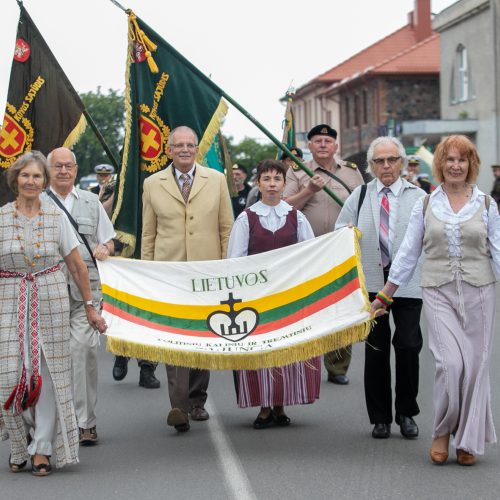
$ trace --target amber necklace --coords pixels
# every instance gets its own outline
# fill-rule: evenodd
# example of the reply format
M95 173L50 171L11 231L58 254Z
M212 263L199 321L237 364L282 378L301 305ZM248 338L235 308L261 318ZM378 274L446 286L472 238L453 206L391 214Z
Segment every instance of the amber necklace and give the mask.
M17 200L14 205L15 208L13 213L14 221L14 225L17 231L17 235L15 237L20 243L20 248L23 253L24 251L24 260L28 267L34 268L36 265L36 261L41 258L39 251L41 245L42 229L42 222L43 212L40 208L37 212L38 218L36 225L35 235L38 239L33 238L32 244L35 248L33 261L30 259L26 253L26 246L22 233L22 227L19 220L19 205Z

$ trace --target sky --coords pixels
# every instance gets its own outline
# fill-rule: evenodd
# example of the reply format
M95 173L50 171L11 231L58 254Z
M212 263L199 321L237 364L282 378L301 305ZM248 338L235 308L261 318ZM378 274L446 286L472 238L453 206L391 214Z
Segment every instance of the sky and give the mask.
M299 0L255 0L248 2L233 0L192 0L188 2L161 0L119 0L125 8L129 8L195 65L280 140L284 106L279 100L290 86L297 88L406 24L408 13L414 9L414 0L350 0L346 1L334 0L309 1ZM113 89L122 91L125 87L125 66L127 42L127 15L109 0L25 0L24 5L68 77L78 92ZM0 109L4 111L19 12L16 0L1 0L0 37ZM236 141L249 137L268 142L266 136L236 109L231 106L222 130L227 135L232 135ZM438 13L455 2L451 0L431 0L432 13Z

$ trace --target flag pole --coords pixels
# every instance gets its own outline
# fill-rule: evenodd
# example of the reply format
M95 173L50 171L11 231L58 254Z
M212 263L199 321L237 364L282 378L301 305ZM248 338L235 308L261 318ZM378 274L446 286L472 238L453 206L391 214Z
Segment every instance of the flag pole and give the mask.
M119 170L119 164L115 157L111 151L105 140L91 116L88 112L84 106L83 113L88 123L92 129L97 139L103 148L110 161L114 167L116 172Z
M165 40L163 40L165 44L176 58L191 70L197 76L225 99L255 125L262 132L282 151L296 163L309 177L313 177L314 173L269 131L236 101L218 86ZM335 194L332 190L326 186L322 188L333 200L341 206L343 206L343 202ZM131 9L126 9L115 0L109 0L124 12L129 13ZM158 38L163 39L154 30L150 28L151 30Z

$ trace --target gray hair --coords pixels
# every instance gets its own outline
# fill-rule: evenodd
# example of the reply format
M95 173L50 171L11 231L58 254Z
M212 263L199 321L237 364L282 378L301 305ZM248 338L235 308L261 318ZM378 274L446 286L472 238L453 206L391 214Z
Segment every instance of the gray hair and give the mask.
M168 138L168 147L172 146L173 142L173 137L176 132L191 132L194 136L196 145L198 145L198 138L196 133L194 130L187 126L179 126L171 130L171 131Z
M62 148L57 148L55 149L53 150L47 155L47 163L49 167L52 166L52 160L53 152L56 151L56 149L61 149ZM73 151L69 149L67 148L63 148L68 150L71 153L73 160L74 163L77 164L76 157Z
M6 174L6 180L9 187L17 196L18 192L18 178L21 171L30 163L35 163L41 168L44 178L44 183L43 188L45 189L49 183L49 173L47 160L41 152L36 150L33 150L26 152L19 157L12 166L7 169Z
M372 169L374 153L376 147L382 144L391 144L397 147L399 155L402 159L402 172L407 166L408 162L408 158L404 147L402 143L397 138L388 136L380 136L373 140L370 145L367 151L367 172L376 177Z

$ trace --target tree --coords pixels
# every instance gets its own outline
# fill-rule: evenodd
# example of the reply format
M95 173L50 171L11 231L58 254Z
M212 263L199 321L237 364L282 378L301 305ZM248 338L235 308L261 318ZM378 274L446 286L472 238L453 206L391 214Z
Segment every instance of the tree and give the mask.
M266 159L275 159L277 148L274 144L270 142L262 143L255 139L246 137L242 141L237 144L233 144L233 136L225 137L229 153L232 161L245 167L249 174L259 161Z
M99 130L103 136L108 146L118 161L120 157L120 150L122 146L124 133L124 99L122 93L116 90L108 89L108 93L101 93L101 87L97 87L97 91L90 91L85 93L81 93L80 96L85 105L86 109L96 124ZM102 163L106 163L111 164L111 160L109 159L91 127L87 124L87 129L73 149L76 156L79 167L78 178L93 172L95 166Z

